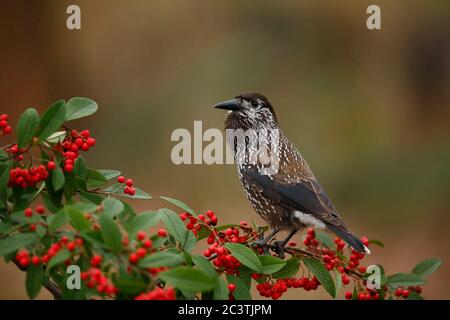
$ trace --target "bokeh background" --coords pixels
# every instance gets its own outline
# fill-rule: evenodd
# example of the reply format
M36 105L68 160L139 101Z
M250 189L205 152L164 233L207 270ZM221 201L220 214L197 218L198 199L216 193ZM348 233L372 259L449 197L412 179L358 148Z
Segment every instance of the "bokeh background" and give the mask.
M445 261L424 289L427 298L450 299L449 241L450 237L450 96L449 2L444 0L360 1L166 1L67 1L2 1L0 15L0 110L9 113L13 123L25 108L32 106L42 110L55 100L77 96L90 97L98 102L100 109L93 117L78 121L77 127L89 128L98 141L97 146L87 156L92 167L120 169L135 180L137 185L155 196L166 195L183 200L199 211L213 209L224 224L256 216L243 196L233 165L174 165L170 159L172 131L177 128L193 129L193 120L202 120L204 128L223 128L224 113L210 108L212 104L245 91L256 91L265 94L274 105L284 131L300 149L345 220L357 234L384 240L385 249L376 248L366 262L384 264L388 272L410 271L415 264L425 258L438 257ZM24 275L13 266L0 262L0 299L25 298ZM69 32L66 27L66 8L70 3L81 6L82 30ZM382 15L382 30L370 31L366 28L366 7L371 4L379 4ZM312 293L292 289L285 297L293 299L328 298L322 289ZM166 204L156 199L134 204L138 209L154 209ZM39 298L51 298L43 289Z

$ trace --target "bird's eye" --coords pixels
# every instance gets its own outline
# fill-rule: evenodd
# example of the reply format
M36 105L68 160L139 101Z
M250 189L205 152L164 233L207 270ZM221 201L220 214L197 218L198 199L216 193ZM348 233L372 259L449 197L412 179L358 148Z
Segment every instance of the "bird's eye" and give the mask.
M257 100L252 100L251 103L252 106L256 108L256 106L257 108L259 104Z

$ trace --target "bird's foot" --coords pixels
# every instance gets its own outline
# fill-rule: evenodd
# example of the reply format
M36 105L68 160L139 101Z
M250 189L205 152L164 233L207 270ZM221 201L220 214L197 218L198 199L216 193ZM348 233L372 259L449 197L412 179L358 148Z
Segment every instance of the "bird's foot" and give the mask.
M269 252L269 247L267 241L267 239L260 239L253 241L251 244L252 247L258 249L262 249L262 253L265 255L267 255Z
M272 251L273 251L277 254L280 259L284 259L285 257L285 250L286 242L284 241L276 240L278 241L274 241L271 246Z

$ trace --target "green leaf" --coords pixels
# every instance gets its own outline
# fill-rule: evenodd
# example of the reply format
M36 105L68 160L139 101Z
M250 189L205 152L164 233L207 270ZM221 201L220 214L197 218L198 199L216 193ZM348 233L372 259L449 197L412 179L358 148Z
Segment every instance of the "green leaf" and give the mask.
M99 172L106 178L104 179L110 180L115 178L119 176L120 176L121 172L116 170L105 169L101 169L97 171Z
M104 241L113 252L119 252L122 248L122 237L120 232L116 224L113 219L108 216L103 214L99 216L99 221L101 228L101 233Z
M185 226L183 222L178 215L178 214L171 210L163 208L158 211L161 218L168 232L175 237L175 238L181 245L183 247L186 241L187 237L187 233L188 231Z
M99 171L92 169L88 169L86 181L86 185L89 187L99 187L103 185L108 182L107 181L106 179Z
M47 263L46 273L48 273L55 267L63 263L71 257L71 253L66 249L62 249L54 256L49 260L48 265Z
M174 267L179 265L183 263L184 261L183 257L179 254L177 254L170 252L156 252L148 256L139 261L138 267L142 268L157 267L161 267L165 266L170 267Z
M160 196L160 198L169 202L176 206L193 215L196 216L196 215L195 211L190 208L189 207L188 205L183 202L179 200L168 197L162 196Z
M80 194L80 198L86 201L88 201L98 205L100 205L104 198L104 197L98 194L93 193L89 192L85 192L80 190L79 192Z
M343 284L342 283L342 277L341 273L336 270L335 271L335 285L336 287L335 294L334 298L336 299L340 290L341 290Z
M46 139L46 142L51 143L61 143L64 139L66 136L66 131L57 131L52 134Z
M82 97L74 97L67 102L66 106L65 121L69 121L89 116L93 114L97 111L98 107L97 103L90 99Z
M320 241L324 246L331 249L335 249L335 245L333 241L330 237L329 235L324 232L316 231L316 239Z
M295 276L299 270L300 264L297 258L291 258L286 261L286 265L279 271L273 275L275 279L289 278Z
M134 238L138 231L141 230L147 230L152 227L156 225L159 221L160 220L160 216L158 212L154 211L148 211L140 214L132 218L131 222L130 223L130 238Z
M255 252L251 249L247 247L242 244L236 243L228 243L224 245L231 253L234 257L244 265L257 272L260 273L262 272L262 265Z
M48 220L47 220L49 231L52 232L63 226L67 221L67 215L65 210L64 209L59 211L56 214L49 216Z
M195 266L195 268L197 268L205 274L212 280L217 279L217 272L209 261L202 256L198 255L192 255L192 260Z
M227 279L228 283L232 283L235 284L236 288L233 294L236 300L251 300L250 288L247 285L242 279L236 276L232 275L227 275Z
M64 100L60 100L51 105L44 113L41 118L39 125L40 130L39 131L39 140L42 141L46 140L49 136L53 134L58 128L60 128L64 121L65 113L65 104Z
M388 276L387 280L387 284L393 288L402 287L422 285L426 283L426 281L422 279L422 278L415 274L399 273L397 273L392 275Z
M415 266L412 272L412 273L417 275L422 278L423 278L429 275L434 272L439 268L442 263L442 260L433 258L432 259L428 259L421 262Z
M408 300L424 300L424 299L421 295L416 292L412 291L410 291L410 293L407 299Z
M1 149L0 147L0 161L8 160L9 158L8 152L7 154L3 149Z
M271 274L275 273L279 271L286 265L285 261L279 258L272 256L258 256L259 259L262 265L262 274Z
M0 256L4 256L9 254L15 251L25 247L32 244L36 242L38 238L32 233L20 233L8 237L4 239L0 240Z
M124 211L124 205L121 201L114 198L107 198L102 201L103 213L111 218L113 218L117 216Z
M0 197L7 199L6 198L6 196L4 198L3 194L3 193L7 194L6 193L5 191L8 184L10 174L11 166L12 168L12 163L11 161L7 161L0 165Z
M28 108L22 115L19 119L17 125L17 141L19 149L27 147L31 142L34 135L39 124L39 115L35 108Z
M67 206L64 210L65 210L69 218L70 223L71 223L74 228L81 231L84 230L89 229L91 225L91 223L87 220L82 212L76 208L71 206Z
M130 277L121 277L113 280L114 285L118 288L120 293L124 293L128 294L132 296L135 296L144 291L147 289L147 284L143 281L139 279L134 279Z
M159 278L172 286L186 291L197 292L207 291L213 289L214 283L207 275L200 271L189 267L179 267L163 272L159 273Z
M314 274L321 284L332 297L334 297L336 292L334 281L329 272L321 262L315 259L311 258L305 258L304 257L303 262L308 269Z
M214 289L213 295L213 299L216 300L228 300L228 296L229 292L227 287L227 283L225 281L222 277L218 277L218 280L216 285Z
M373 244L378 246L382 248L384 248L384 245L382 241L374 239L370 240L369 239L369 244Z
M191 252L195 247L197 243L197 240L193 232L188 230L186 232L186 236L182 246L182 249L186 252Z
M62 169L59 164L58 164L52 172L52 183L55 191L57 191L61 190L64 185L65 181L65 177L63 172Z
M88 170L87 165L85 159L81 156L79 156L75 161L73 173L79 178L83 180L84 180L87 178L88 174Z
M26 281L26 290L28 295L30 299L34 299L39 293L41 289L43 280L44 278L44 271L41 266L42 265L30 265L27 270Z

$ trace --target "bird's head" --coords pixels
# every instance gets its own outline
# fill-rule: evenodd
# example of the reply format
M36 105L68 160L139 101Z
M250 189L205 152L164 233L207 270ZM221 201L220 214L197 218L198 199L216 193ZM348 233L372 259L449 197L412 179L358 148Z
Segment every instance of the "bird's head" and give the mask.
M273 108L267 98L260 94L256 93L245 93L237 96L233 99L222 102L214 105L214 108L227 110L229 111L225 123L227 129L263 129L278 128L278 122Z

